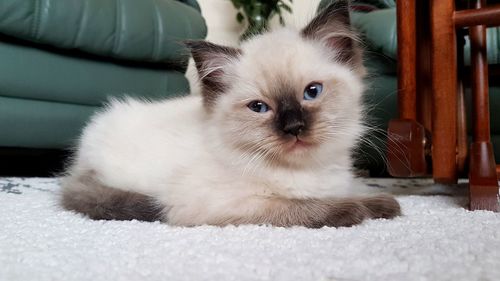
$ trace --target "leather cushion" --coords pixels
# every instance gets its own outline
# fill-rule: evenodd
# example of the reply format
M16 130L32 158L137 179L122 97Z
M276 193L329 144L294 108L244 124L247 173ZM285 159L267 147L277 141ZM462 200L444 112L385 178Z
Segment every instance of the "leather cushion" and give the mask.
M105 61L88 59L76 56L70 56L27 46L0 41L0 95L13 97L87 105L99 105L110 96L128 95L155 99L187 93L189 85L182 72L172 70L124 65Z
M117 59L186 65L187 57L180 41L187 39L202 39L206 34L206 27L195 0L184 0L183 2L172 0L0 0L0 33L22 39L66 49L76 49L100 56L113 57Z
M0 131L2 132L0 136L0 147L7 147L51 148L67 148L75 146L81 129L88 120L88 119L98 107L49 102L33 100L2 97L0 92Z

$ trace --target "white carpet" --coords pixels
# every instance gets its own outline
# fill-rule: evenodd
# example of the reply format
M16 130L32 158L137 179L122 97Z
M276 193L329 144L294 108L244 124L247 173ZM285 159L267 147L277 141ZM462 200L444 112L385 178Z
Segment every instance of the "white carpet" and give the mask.
M56 179L36 179L0 178L0 280L249 280L500 280L500 214L484 211L470 212L464 209L466 198L458 196L398 196L405 216L392 220L368 221L359 226L348 228L336 228L308 229L299 227L290 229L260 226L179 228L155 223L104 221L92 221L79 215L61 210L56 203L58 187ZM372 183L387 184L387 180L376 181ZM416 182L406 181L406 185L413 186Z

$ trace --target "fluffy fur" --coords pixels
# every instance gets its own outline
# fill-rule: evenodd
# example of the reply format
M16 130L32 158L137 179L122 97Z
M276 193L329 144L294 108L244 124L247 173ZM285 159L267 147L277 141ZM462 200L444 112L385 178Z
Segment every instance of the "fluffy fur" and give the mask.
M391 218L400 214L399 203L387 195L370 196L362 195L363 187L355 183L351 171L351 150L362 133L362 78L364 71L356 38L349 25L347 2L339 1L322 12L302 31L283 29L260 35L242 45L240 49L219 46L206 42L187 42L199 71L203 95L155 102L128 99L111 101L107 108L93 117L83 134L73 163L63 181L62 206L101 219L159 219L174 225L191 226L205 224L221 225L251 223L283 226L300 225L309 227L354 225L368 218ZM304 88L312 82L323 83L323 92L315 100L303 100ZM270 111L258 113L248 109L248 103L260 100L269 106Z

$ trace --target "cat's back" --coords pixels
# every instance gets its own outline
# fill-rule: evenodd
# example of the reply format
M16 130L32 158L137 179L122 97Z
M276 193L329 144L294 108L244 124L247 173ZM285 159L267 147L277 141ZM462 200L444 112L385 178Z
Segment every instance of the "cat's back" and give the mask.
M190 134L197 133L196 127L203 118L204 113L201 107L201 99L196 96L185 97L153 102L128 98L111 100L104 110L96 114L85 129L81 140L83 145L87 142L98 141L102 141L102 144L113 144L114 148L118 144L122 143L126 145L135 145L130 148L136 148L145 145L144 141L162 141L162 143L175 142L178 137L186 138Z
M197 96L186 97L156 102L150 102L131 99L112 100L104 110L94 116L82 135L75 164L79 170L90 170L98 174L101 179L113 186L126 186L139 183L146 185L150 185L163 180L182 166L189 165L193 158L199 157L201 147L200 142L202 137L200 127L205 118L201 103L201 98Z

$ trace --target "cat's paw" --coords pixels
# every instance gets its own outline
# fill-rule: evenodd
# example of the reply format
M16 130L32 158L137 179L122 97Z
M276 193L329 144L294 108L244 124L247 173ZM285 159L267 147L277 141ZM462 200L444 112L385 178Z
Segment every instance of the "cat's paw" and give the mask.
M383 194L375 196L362 198L356 198L336 200L329 201L325 206L326 211L320 220L314 220L313 224L308 227L320 227L324 226L337 227L348 227L362 223L365 219L380 218L390 219L395 217L401 215L401 209L397 200L393 196Z
M368 208L358 201L348 200L343 201L339 201L335 202L329 206L327 216L321 221L322 225L326 226L337 227L348 227L362 223L365 219L369 218L370 212Z
M370 218L380 218L391 219L401 215L401 209L400 205L396 199L392 196L384 194L371 197L363 198L361 202L370 212Z

